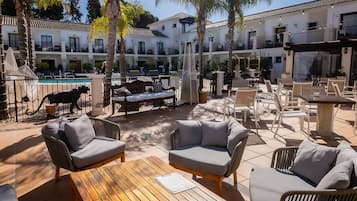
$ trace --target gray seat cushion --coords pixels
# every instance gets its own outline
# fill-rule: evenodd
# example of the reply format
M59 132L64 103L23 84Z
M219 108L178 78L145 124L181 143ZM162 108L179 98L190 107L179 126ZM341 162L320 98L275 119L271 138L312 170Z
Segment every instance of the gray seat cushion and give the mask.
M174 164L194 170L211 174L216 175L222 176L226 173L229 168L231 158L226 148L209 146L204 147L200 146L185 146L187 147L182 147L176 150L171 150L169 153L169 162Z
M95 131L91 122L88 116L84 115L79 118L71 122L65 124L64 127L65 134L67 138L70 145L70 147L73 151L77 151L84 148L95 136Z
M18 201L15 190L14 190L12 186L8 184L7 184L0 186L0 201Z
M78 151L71 153L74 165L78 168L82 168L86 166L91 165L98 162L109 158L124 151L125 147L125 143L122 142L111 138L104 137L100 137L98 136L93 139L89 144L82 149Z
M294 190L315 190L314 186L308 183L301 178L288 171L284 172L271 168L254 168L251 173L250 178L250 195L251 201L279 201L283 193Z

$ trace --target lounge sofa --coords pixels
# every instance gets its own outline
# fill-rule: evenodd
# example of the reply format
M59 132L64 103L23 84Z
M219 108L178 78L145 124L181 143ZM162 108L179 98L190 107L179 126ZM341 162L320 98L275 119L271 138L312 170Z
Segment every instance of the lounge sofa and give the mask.
M234 184L237 185L237 173L236 171L239 165L247 142L248 134L248 130L231 117L229 120L224 122L202 121L178 121L178 129L173 132L170 136L172 149L169 153L169 161L170 165L176 168L193 174L193 177L200 176L213 181L216 183L216 192L220 195L222 187L222 181L225 177L229 177L233 172Z
M175 87L173 87L166 89L161 86L161 84L148 81L135 80L135 81L121 85L116 85L112 86L112 115L115 111L115 104L119 104L122 106L121 109L124 108L125 113L126 117L128 115L128 111L132 111L139 110L140 103L147 102L154 102L154 105L161 105L162 101L166 99L173 99L173 106L175 109L176 103Z
M271 168L254 168L251 173L250 180L250 200L253 201L322 201L348 201L357 200L356 174L357 172L357 160L353 159L357 157L356 153L350 149L347 151L349 155L341 156L341 152L345 154L347 152L342 150L340 146L336 148L337 157L334 158L330 157L333 162L327 174L323 173L324 169L323 167L316 169L307 165L303 167L307 173L314 177L321 174L323 177L317 184L306 178L306 177L294 172L293 166L297 158L299 147L292 147L280 148L274 151L271 164ZM343 173L336 171L337 164L344 163L352 163L352 167L349 167L352 172L346 173L347 177L343 177ZM318 166L325 161L313 160L311 162ZM339 163L339 158L344 157L343 161ZM315 148L315 150L309 153L318 153ZM325 184L330 182L330 186Z

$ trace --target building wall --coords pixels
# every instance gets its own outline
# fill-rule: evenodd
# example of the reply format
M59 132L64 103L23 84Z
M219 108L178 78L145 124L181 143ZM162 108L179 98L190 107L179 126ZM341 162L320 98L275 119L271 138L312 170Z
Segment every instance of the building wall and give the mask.
M337 31L340 27L340 15L346 13L357 12L357 1L353 1L331 5L330 1L325 0L295 6L247 16L242 27L235 27L235 32L234 41L235 47L240 46L244 46L244 50L234 50L234 55L247 55L267 57L272 57L273 65L272 75L273 79L278 78L283 71L285 53L282 47L267 47L267 41L274 41L275 37L275 29L279 27L286 27L286 33L284 36L284 42L313 42L331 40L335 40ZM195 46L197 42L196 24L186 25L186 32L183 34L183 25L179 21L181 14L178 14L167 20L160 21L149 25L150 30L157 30L168 37L161 37L155 36L148 30L135 29L126 36L126 49L134 49L134 54L127 55L127 62L129 66L136 67L138 60L159 60L168 61L170 57L182 59L182 53L177 54L177 50L183 51L182 44L188 42L192 42ZM95 43L88 40L88 31L83 30L83 24L81 29L55 29L33 28L33 39L37 45L41 45L41 35L52 35L53 45L69 46L69 37L78 37L80 41L80 45L81 49L91 48L90 43ZM227 43L226 36L228 31L226 22L216 22L218 23L208 24L204 42L205 48L209 48L209 38L214 37L211 52L205 52L206 61L217 58L221 61L227 59ZM44 59L52 58L55 60L56 66L61 63L65 68L69 62L75 58L80 59L82 64L105 60L106 53L95 53L87 52L71 53L62 48L62 52L35 52L37 63ZM8 44L8 33L16 33L17 27L13 25L3 25L3 39L4 44ZM145 41L145 51L153 50L153 55L140 55L136 54L139 41ZM256 30L255 47L248 50L248 32ZM166 54L166 58L158 54L157 48L157 42L163 42ZM313 30L308 30L308 22L317 22L317 29ZM105 48L107 45L107 37L96 37L103 39ZM326 5L314 8L314 5L323 3L324 1ZM218 47L224 47L223 51L216 51ZM118 59L118 54L116 54L116 62ZM176 23L176 27L172 26ZM161 29L164 25L165 29Z

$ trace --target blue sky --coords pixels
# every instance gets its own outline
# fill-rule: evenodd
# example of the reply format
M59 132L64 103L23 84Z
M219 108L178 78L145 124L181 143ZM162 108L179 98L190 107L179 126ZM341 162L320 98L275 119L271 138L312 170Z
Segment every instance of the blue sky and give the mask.
M155 0L128 0L130 3L135 1L141 3L145 9L149 11L154 15L162 19L173 15L179 12L184 12L195 16L195 12L192 7L188 7L173 2L169 0L163 0L159 5L155 6ZM244 9L244 14L247 15L255 13L279 8L311 1L313 0L271 0L271 4L269 5L266 3L261 3L254 7ZM217 13L213 15L208 19L214 22L224 20L227 18L224 14ZM81 11L83 15L84 22L86 18L86 6L87 0L80 0Z

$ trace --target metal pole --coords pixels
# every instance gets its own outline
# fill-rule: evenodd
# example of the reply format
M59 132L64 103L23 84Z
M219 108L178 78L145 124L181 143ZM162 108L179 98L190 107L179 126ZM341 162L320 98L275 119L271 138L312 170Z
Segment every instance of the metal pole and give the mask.
M16 80L13 80L14 93L14 97L15 111L15 119L17 123L18 121L18 113L17 100L16 85Z

